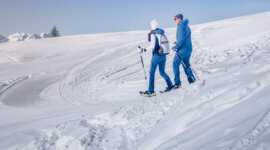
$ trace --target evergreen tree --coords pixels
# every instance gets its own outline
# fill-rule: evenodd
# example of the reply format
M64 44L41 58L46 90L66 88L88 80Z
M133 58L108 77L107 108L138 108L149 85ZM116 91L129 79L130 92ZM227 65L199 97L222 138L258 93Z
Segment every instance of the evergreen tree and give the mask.
M59 32L56 27L57 26L54 26L51 32L51 37L59 37L60 36Z

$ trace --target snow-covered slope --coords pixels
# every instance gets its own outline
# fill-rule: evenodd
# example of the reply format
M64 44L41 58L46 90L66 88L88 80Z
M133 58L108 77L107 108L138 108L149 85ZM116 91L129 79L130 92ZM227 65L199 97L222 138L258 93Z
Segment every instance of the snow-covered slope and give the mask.
M54 149L89 150L109 149L132 150L169 150L266 150L270 149L270 57L270 12L258 14L192 26L193 52L191 59L192 66L201 80L189 86L181 66L182 88L153 98L142 98L137 91L146 89L144 77L139 55L136 49L139 44L143 47L148 46L147 39L147 31L138 31L119 33L99 34L71 36L2 44L0 48L0 149L27 149L50 150ZM173 52L167 58L166 71L173 80L172 64ZM166 84L157 72L156 77L156 91L164 89ZM171 42L175 40L175 28L165 30ZM146 53L143 58L148 72L152 54Z

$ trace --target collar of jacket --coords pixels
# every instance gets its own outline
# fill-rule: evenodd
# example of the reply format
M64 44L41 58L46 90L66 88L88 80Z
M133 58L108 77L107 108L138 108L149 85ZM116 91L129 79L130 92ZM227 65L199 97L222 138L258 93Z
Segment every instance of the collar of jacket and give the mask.
M148 35L148 41L151 42L151 34L157 34L164 35L164 33L165 31L161 29L157 28L158 29L153 30L152 29Z

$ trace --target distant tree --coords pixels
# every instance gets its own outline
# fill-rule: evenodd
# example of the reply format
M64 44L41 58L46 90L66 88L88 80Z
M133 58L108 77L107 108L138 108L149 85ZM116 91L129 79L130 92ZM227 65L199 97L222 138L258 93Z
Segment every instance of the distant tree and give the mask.
M60 36L59 32L56 27L55 25L51 31L51 37L59 37Z

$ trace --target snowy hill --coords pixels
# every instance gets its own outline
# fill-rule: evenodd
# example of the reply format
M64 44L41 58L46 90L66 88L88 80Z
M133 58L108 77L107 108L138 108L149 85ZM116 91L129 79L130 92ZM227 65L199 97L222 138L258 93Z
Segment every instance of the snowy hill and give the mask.
M10 42L24 41L27 40L36 39L49 38L50 36L51 35L46 33L42 33L39 35L35 34L23 33L15 33L10 35L9 34L8 38L4 37L5 36L0 35L0 43L4 43L9 41Z
M9 35L8 38L10 42L21 41L23 41L33 39L37 39L46 38L50 37L50 34L42 33L41 34L41 35L34 34L24 33L16 33Z
M151 98L142 98L137 91L146 89L143 71L137 49L138 44L144 47L148 46L147 39L147 31L138 31L115 33L68 36L64 37L0 44L0 147L4 150L11 150L15 149L24 150L32 149L43 150L63 149L78 150L98 150L102 149L133 150L270 150L270 143L270 51L270 12L269 12L192 26L193 52L191 58L191 65L201 79L194 84L189 85L181 67L182 88L168 93ZM172 62L173 53L167 56L166 71L173 80ZM156 72L156 91L164 89L166 84ZM171 42L175 41L175 28L165 30ZM150 67L151 53L146 53L144 57L147 73Z
M41 37L39 35L35 34L21 33L15 33L8 36L9 41L13 42L16 41L22 41L32 39L40 39Z

